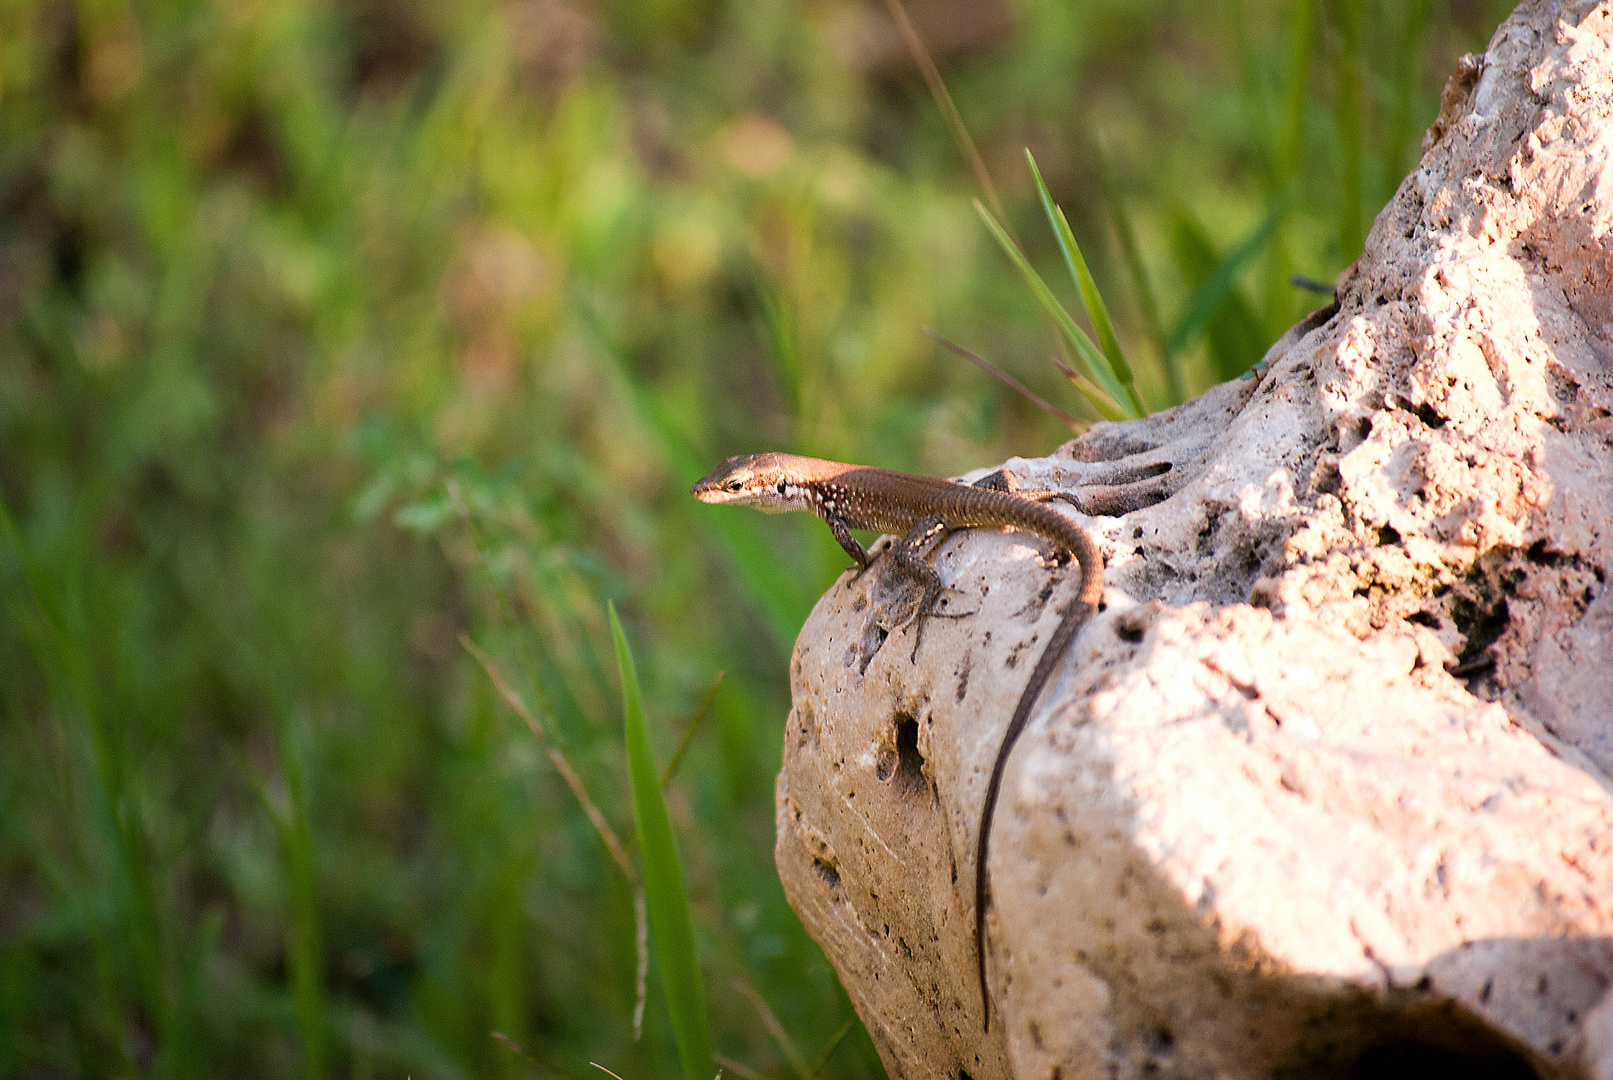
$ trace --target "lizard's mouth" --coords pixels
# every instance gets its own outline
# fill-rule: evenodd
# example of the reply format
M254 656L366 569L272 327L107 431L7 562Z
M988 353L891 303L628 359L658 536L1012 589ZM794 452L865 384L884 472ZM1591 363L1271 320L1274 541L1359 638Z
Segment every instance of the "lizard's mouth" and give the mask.
M726 480L703 480L691 488L691 495L699 501L710 504L737 506L748 506L767 513L780 513L795 509L806 509L785 498L771 486L763 487L736 482L731 477Z
M749 493L742 487L737 488L729 487L719 480L707 478L695 484L689 493L696 499L707 504L723 504L744 503L755 500L748 498Z
M738 468L745 459L731 458L725 461L709 474L694 484L690 490L691 495L699 501L714 504L747 502L748 486Z
M690 489L690 494L697 500L707 503L719 503L730 501L736 493L724 490L720 482L708 476L697 483Z

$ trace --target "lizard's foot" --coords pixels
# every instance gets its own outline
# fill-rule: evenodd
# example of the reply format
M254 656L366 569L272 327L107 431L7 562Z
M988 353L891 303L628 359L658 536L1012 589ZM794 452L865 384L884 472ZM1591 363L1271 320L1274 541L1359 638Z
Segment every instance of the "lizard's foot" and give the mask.
M924 618L964 618L977 614L977 610L963 611L942 610L948 603L947 598L941 597L926 601L926 597L920 596L917 600L905 605L907 609L900 619L891 626L892 631L899 631L916 624L921 624ZM957 592L962 595L961 591L948 586L944 591Z
M1198 471L1194 469L1196 454L1181 463L1165 460L1119 464L1111 473L1082 483L1078 494L1067 491L1049 492L1048 501L1064 501L1088 516L1118 516L1162 502L1182 487ZM1203 452L1204 444L1190 447L1197 452ZM1170 450L1177 448L1168 446L1160 449Z
M888 537L881 536L868 546L865 552L865 561L859 564L855 563L845 569L852 571L851 577L846 581L848 585L856 582L886 554L892 549L892 543Z
M1253 377L1220 384L1193 401L1132 422L1098 424L1066 447L1070 465L1038 480L1043 483L1055 480L1060 491L1054 496L1073 505L1082 512L1094 516L1117 516L1160 503L1185 487L1207 468L1213 442L1257 396L1275 390L1273 368L1309 334L1323 329L1340 311L1336 302L1315 311L1288 330L1253 368Z
M1274 392L1288 374L1272 370L1307 336L1324 328L1339 312L1336 303L1317 310L1289 330L1254 368L1254 377L1220 384L1189 403L1132 421L1094 424L1085 434L1065 446L1050 464L1008 466L976 482L980 486L1011 492L1025 498L1064 501L1090 516L1118 516L1163 502L1184 488L1208 467L1212 443L1229 428L1238 414L1260 396Z
M1006 492L1039 502L1062 501L1091 516L1115 516L1162 501L1181 485L1168 475L1175 469L1171 461L1130 461L1103 462L1110 466L1091 479L1080 481L1084 493L1079 497L1068 491L1049 488L1023 488L1015 475L1006 469L1001 469L975 482L973 486Z
M965 618L977 614L977 611L961 612L950 612L932 611L916 617L911 621L914 626L914 641L910 656L910 663L916 663L916 656L922 640L922 631L925 618Z
M910 662L916 662L916 655L922 640L922 634L925 620L933 618L950 619L958 619L970 617L978 613L978 609L963 611L941 610L947 603L947 598L943 597L932 598L928 602L922 595L901 619L889 628L895 633L912 626L914 630L914 641L910 656ZM946 591L959 591L946 586Z

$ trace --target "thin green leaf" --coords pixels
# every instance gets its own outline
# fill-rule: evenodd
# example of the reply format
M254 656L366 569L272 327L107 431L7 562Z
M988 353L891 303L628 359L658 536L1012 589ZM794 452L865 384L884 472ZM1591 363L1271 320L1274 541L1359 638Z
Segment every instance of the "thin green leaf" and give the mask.
M1095 381L1126 418L1141 416L1118 404L1128 397L1098 348L1091 339L1073 320L1004 229L978 199L973 204L995 239L1022 274L1037 300L1052 318L1074 348Z
M1167 340L1168 349L1172 352L1178 351L1213 319L1235 290L1238 276L1249 262L1262 251L1282 220L1286 207L1286 199L1270 207L1266 217L1248 237L1220 260L1191 296L1186 310Z
M1364 168L1362 26L1364 14L1361 0L1339 0L1332 8L1336 13L1341 47L1337 53L1335 121L1339 146L1339 164L1334 197L1339 216L1338 231L1341 255L1346 261L1353 260L1361 251L1364 237L1362 204Z
M1009 389L1019 394L1029 402L1060 421L1074 433L1079 434L1086 430L1087 423L1076 419L1042 398L1012 376L972 351L947 339L926 325L923 331L944 348L956 355L967 360Z
M664 790L669 788L685 756L702 721L708 712L725 677L727 671L718 671L702 701L686 725L684 733L674 754L661 776L661 785Z
M324 977L325 961L312 838L300 757L286 728L289 719L280 722L282 766L287 785L291 815L283 831L291 897L290 956L291 978L298 1025L304 1046L304 1074L312 1080L321 1080L326 1074L326 1042L325 1019L327 1011Z
M1121 421L1129 418L1123 409L1089 379L1068 366L1055 354L1051 360L1067 378L1088 400L1104 419L1112 421Z
M1417 143L1413 120L1421 74L1421 62L1427 14L1427 0L1407 0L1403 5L1401 25L1391 36L1394 59L1393 64L1392 107L1386 133L1380 194L1386 201L1399 185L1407 170L1407 157L1415 152Z
M848 1034L851 1032L857 1021L856 1012L852 1011L847 1017L841 1027L827 1042L810 1068L810 1074L815 1077L820 1073Z
M1062 255L1079 289L1083 303L1110 368L1126 392L1130 403L1139 415L1146 415L1147 411L1136 391L1134 375L1125 359L1117 338L1106 306L1086 263L1064 213L1053 201L1031 153L1027 147L1026 154L1044 211L1058 241Z
M537 744L543 749L589 819L631 889L634 903L637 957L633 1026L635 1039L640 1038L645 1005L648 962L647 940L648 936L647 911L643 884L633 870L626 849L587 792L582 780L559 747L550 740L545 727L488 656L466 634L461 633L458 638L462 646L478 661L502 698L525 723Z
M608 605L609 619L620 670L624 702L624 732L649 914L663 987L686 1080L709 1080L716 1072L685 881L645 723L636 668L613 603Z
M772 347L770 351L776 362L780 386L785 392L789 414L799 430L803 425L806 398L805 381L794 308L783 295L781 287L763 278L756 289L760 310L759 336Z
M303 757L293 729L294 713L284 686L259 662L259 658L232 629L218 628L218 636L230 661L239 669L239 677L260 694L272 716L285 790L284 806L278 804L253 768L245 766L245 775L265 811L284 852L290 905L287 956L297 1026L304 1048L303 1075L318 1080L327 1075L327 1029L328 1001L324 980L325 958L313 834L307 810L308 800Z
M924 45L900 0L886 0L887 6L915 62L918 66L948 126L956 147L968 163L984 195L996 213L1006 219L1006 215L988 171L962 119L928 50Z
M715 1080L722 1080L723 1072L732 1073L744 1080L771 1080L765 1075L737 1060L717 1053L715 1059L722 1069Z
M812 1080L808 1064L763 997L749 982L743 979L735 979L732 984L735 990L751 1002L764 1026L778 1045L791 1069L799 1080Z
M491 1037L499 1042L516 1054L524 1058L538 1068L553 1075L569 1079L568 1074L545 1062L533 1054L520 1044L501 1031L495 1030L490 1033Z
M1312 56L1315 51L1317 0L1297 0L1293 10L1289 34L1281 126L1274 152L1274 191L1281 192L1288 187L1298 172L1304 139Z
M1164 323L1142 259L1141 248L1125 204L1124 195L1101 132L1093 131L1100 176L1111 217L1111 223L1120 246L1122 258L1132 282L1145 325L1159 355L1172 405L1186 401L1185 383L1175 356L1167 351Z
M1286 67L1279 125L1270 139L1268 193L1274 207L1282 210L1268 249L1262 299L1264 326L1263 336L1269 339L1279 336L1291 325L1295 312L1294 296L1287 283L1291 270L1287 199L1295 186L1304 146L1312 61L1316 51L1318 0L1297 0L1293 7L1288 32Z

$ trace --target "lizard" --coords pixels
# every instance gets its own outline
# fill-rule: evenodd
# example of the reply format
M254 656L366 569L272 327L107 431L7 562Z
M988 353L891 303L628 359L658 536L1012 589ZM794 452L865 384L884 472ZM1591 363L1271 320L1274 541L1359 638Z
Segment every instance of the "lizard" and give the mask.
M932 614L943 587L938 573L922 557L932 544L950 530L969 527L1007 527L1039 534L1081 565L1079 593L1066 608L1033 669L1006 728L989 777L976 844L975 883L975 945L984 1030L991 1030L986 961L985 916L988 891L987 860L991 828L1006 764L1038 698L1079 630L1101 601L1104 565L1096 544L1084 528L1045 504L1053 499L1075 502L1066 492L1019 489L1011 474L1000 470L974 485L782 453L762 453L731 457L691 488L693 497L705 503L750 506L767 513L810 512L822 519L862 574L873 560L850 530L866 529L903 535L889 548L898 568L923 590L915 616L915 659L923 617Z

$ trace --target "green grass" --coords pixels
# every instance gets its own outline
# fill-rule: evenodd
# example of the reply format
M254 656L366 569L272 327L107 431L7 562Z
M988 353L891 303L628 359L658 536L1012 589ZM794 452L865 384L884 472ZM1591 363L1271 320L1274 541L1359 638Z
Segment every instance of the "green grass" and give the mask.
M624 705L624 736L648 916L670 1018L686 1080L705 1080L718 1074L712 1052L703 980L698 960L685 876L663 793L663 785L650 744L636 666L614 606L607 605L621 680Z
M832 972L786 905L772 864L773 804L793 635L845 558L821 524L709 510L686 488L726 453L777 447L941 474L1057 446L1068 430L930 342L923 326L976 347L1045 398L1095 418L1052 363L1054 329L970 207L979 185L906 51L863 54L881 7L788 4L332 1L7 3L0 16L0 1076L585 1077L595 1061L632 1080L683 1072L668 996L646 976L619 677L607 603L614 603L637 657L649 751L678 770L664 801L681 860L713 1055L764 1077L878 1077L881 1065ZM1090 327L1100 359L1125 348L1113 402L1159 409L1239 372L1311 303L1287 275L1330 279L1353 258L1372 215L1410 164L1456 54L1482 46L1503 8L1423 4L1071 4L1024 0L1009 31L935 57L1002 201L1001 224L1061 305L1101 291L1111 328Z

